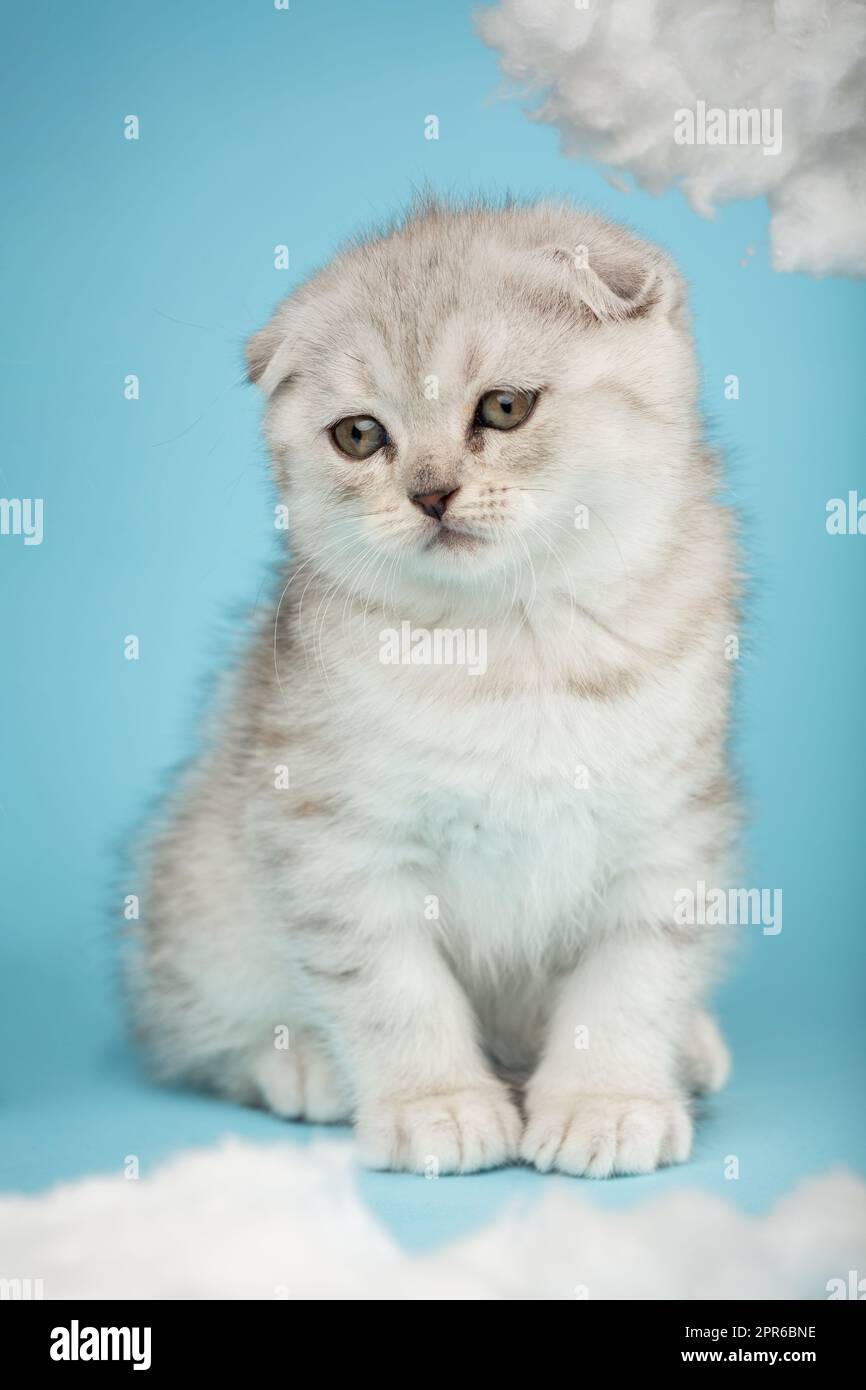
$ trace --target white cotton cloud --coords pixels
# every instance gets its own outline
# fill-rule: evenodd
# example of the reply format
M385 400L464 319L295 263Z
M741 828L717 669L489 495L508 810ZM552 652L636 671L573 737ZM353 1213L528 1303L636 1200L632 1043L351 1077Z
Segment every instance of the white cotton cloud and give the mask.
M770 236L775 270L866 276L866 4L859 0L584 0L507 0L479 14L480 35L499 53L503 72L526 90L543 95L532 117L558 127L565 153L629 172L652 194L678 183L694 209L706 217L726 200L766 196L771 211ZM686 117L680 117L678 144L676 112L694 112L696 143L687 143ZM738 133L750 142L730 143ZM758 112L750 119L730 113Z
M41 1195L0 1197L0 1279L40 1279L45 1299L112 1298L173 1299L558 1300L589 1299L822 1299L832 1279L848 1293L849 1271L866 1269L866 1184L844 1170L806 1181L762 1216L747 1216L730 1199L684 1189L612 1212L599 1203L589 1183L558 1177L539 1183L540 1200L508 1209L476 1233L422 1255L408 1253L388 1234L358 1195L352 1144L327 1139L307 1146L232 1141L179 1155L150 1175L131 1182L119 1174L82 1179ZM414 1202L405 1185L415 1181L428 1221L439 1200L448 1209L454 1183L471 1180L392 1177L402 1209L410 1213Z

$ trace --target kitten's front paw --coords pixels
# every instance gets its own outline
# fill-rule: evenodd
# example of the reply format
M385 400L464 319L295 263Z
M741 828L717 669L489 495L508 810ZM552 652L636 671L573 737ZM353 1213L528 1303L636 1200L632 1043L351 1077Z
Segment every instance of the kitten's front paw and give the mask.
M589 1094L550 1098L531 1105L520 1155L543 1173L554 1169L573 1175L601 1178L617 1174L637 1174L653 1172L659 1166L687 1161L692 1147L692 1123L687 1106L680 1098L653 1099L624 1096L607 1097Z
M517 1154L521 1128L520 1119L504 1088L493 1082L488 1086L451 1091L409 1099L387 1101L360 1108L357 1132L361 1159L368 1167L426 1173L464 1173L500 1166L514 1159Z

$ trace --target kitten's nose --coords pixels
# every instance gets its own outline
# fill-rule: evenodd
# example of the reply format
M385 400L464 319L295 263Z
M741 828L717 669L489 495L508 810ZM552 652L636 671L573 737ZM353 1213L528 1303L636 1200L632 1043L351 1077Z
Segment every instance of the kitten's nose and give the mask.
M446 486L443 490L422 494L416 494L411 497L412 502L417 506L428 516L441 521L449 503L459 490L459 485L449 489Z

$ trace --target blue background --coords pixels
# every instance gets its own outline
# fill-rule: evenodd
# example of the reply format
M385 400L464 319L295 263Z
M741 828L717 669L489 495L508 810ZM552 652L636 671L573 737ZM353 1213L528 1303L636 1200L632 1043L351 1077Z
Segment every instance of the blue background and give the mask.
M784 932L775 938L755 932L719 1003L736 1058L735 1081L710 1107L692 1165L645 1178L582 1185L598 1202L623 1203L684 1185L717 1188L752 1210L838 1160L864 1167L863 1105L864 699L863 585L866 537L828 537L825 502L863 484L865 285L772 273L764 203L731 205L713 222L698 219L675 192L661 199L614 191L597 171L563 159L553 130L528 122L518 103L499 100L496 58L475 38L468 4L292 0L291 11L203 0L130 6L92 2L82 10L59 2L19 8L8 22L2 125L10 133L3 201L5 430L0 495L45 498L44 544L0 536L2 715L0 722L0 1088L0 1189L31 1190L90 1171L118 1171L126 1154L139 1154L144 1172L171 1151L231 1133L308 1142L311 1131L208 1099L152 1088L127 1045L114 969L122 894L116 855L176 763L195 746L205 678L232 644L233 618L259 597L274 550L271 502L255 391L242 384L242 343L299 279L323 263L346 236L403 206L416 188L571 196L630 224L670 249L689 277L710 431L727 453L730 492L742 512L753 585L741 665L737 752L750 803L749 883L784 890ZM518 1170L429 1183L408 1176L360 1175L361 1191L408 1243L424 1245L485 1218L516 1191L534 1199L553 1179ZM141 660L124 660L123 637L138 634ZM290 246L290 270L273 269L276 244ZM140 400L123 399L126 374L140 376ZM726 374L740 376L740 400L723 399ZM139 115L141 140L124 139L123 118ZM739 1157L740 1181L724 1180L724 1158ZM440 117L440 140L424 139L426 115Z

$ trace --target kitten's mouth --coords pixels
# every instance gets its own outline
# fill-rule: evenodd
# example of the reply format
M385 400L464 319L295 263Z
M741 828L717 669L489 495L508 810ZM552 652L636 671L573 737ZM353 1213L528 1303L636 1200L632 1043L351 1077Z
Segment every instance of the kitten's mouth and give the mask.
M476 548L486 543L484 539L475 533L457 529L445 523L440 523L436 531L427 543L425 549L463 550Z

